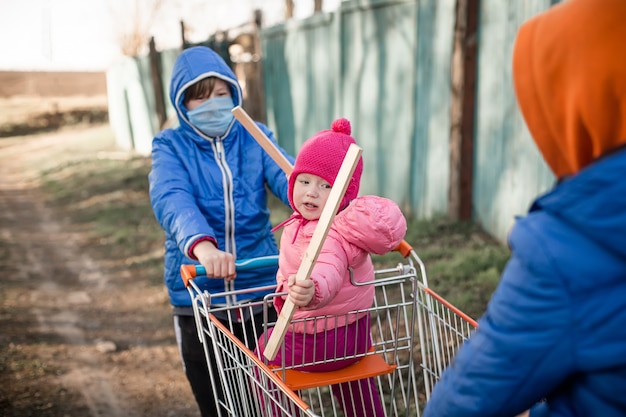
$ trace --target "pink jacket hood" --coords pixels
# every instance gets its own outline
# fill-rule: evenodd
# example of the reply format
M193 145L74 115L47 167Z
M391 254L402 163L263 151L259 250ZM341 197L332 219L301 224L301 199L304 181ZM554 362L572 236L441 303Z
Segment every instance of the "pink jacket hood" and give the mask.
M324 315L341 315L357 309L365 309L371 307L374 295L374 286L353 286L350 281L349 267L352 267L355 281L360 283L374 281L374 269L370 253L383 254L393 250L404 238L407 228L406 220L398 206L391 200L376 196L362 196L352 201L348 207L336 215L310 277L315 281L315 295L308 307L295 310L294 319ZM286 292L288 276L296 274L311 239L318 221L306 221L298 217L286 223L281 237L279 269L277 276L278 292ZM315 331L326 330L334 324L326 321ZM279 312L284 302L283 298L277 298L275 304ZM345 324L346 317L336 319L335 327ZM304 332L303 328L296 328L292 331ZM350 322L357 320L355 316L346 321Z

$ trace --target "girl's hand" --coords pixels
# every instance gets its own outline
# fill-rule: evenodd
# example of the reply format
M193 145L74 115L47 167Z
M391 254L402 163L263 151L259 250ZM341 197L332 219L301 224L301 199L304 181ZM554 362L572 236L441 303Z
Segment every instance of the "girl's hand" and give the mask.
M204 267L206 271L206 276L210 278L223 278L228 281L235 279L236 275L234 259L232 254L217 249L213 243L209 241L202 241L194 247L193 252L197 259Z
M310 304L314 296L315 288L314 281L310 279L296 281L296 275L292 275L288 277L288 293L293 303L297 306L301 307L305 307Z

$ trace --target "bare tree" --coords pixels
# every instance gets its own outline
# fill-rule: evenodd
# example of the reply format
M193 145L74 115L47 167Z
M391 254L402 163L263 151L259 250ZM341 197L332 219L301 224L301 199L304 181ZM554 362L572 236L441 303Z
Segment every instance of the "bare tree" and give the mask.
M285 0L285 19L289 19L293 17L294 9L294 0ZM323 7L323 0L314 0L314 13L321 12Z
M129 56L136 56L146 52L149 44L151 30L163 5L167 0L111 0L107 2L116 27L115 31L118 44L123 54Z

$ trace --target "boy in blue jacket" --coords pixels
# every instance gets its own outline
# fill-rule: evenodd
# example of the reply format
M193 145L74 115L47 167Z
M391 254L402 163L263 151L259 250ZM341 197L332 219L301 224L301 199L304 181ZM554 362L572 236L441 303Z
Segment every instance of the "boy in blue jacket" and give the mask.
M276 266L235 274L234 260L278 254L267 207L268 189L288 206L286 175L232 114L231 110L242 103L242 91L234 74L223 59L210 48L200 46L184 50L175 62L170 87L170 98L178 117L179 126L158 133L152 142L152 169L149 176L151 202L155 216L165 232L165 263L164 280L173 310L176 335L186 374L203 417L217 416L217 411L203 348L198 337L190 296L180 275L181 264L198 263L206 268L207 278L197 278L196 282L212 293L276 284ZM275 141L272 132L264 125L257 123L267 136ZM249 319L262 322L262 311ZM249 298L263 297L264 293L250 293ZM293 158L281 150L293 164ZM217 304L225 300L211 300Z
M518 103L529 130L544 159L559 181L555 187L533 203L527 216L518 220L508 238L512 255L475 334L462 346L453 362L436 385L423 417L514 416L529 409L531 416L626 417L626 234L626 0L567 0L525 22L518 32L513 55L513 76Z

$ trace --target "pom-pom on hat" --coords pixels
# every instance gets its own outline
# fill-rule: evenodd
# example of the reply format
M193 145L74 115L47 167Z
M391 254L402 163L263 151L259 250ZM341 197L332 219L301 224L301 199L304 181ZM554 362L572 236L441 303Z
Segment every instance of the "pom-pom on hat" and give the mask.
M293 209L297 211L293 199L293 191L296 178L301 172L319 176L333 185L346 154L350 145L357 143L351 135L351 124L346 118L338 118L332 124L330 130L323 130L305 141L296 158L293 170L289 178L289 186L288 193L289 201ZM339 211L343 210L358 194L363 167L362 156L358 162L340 205Z

